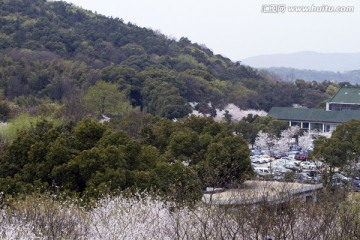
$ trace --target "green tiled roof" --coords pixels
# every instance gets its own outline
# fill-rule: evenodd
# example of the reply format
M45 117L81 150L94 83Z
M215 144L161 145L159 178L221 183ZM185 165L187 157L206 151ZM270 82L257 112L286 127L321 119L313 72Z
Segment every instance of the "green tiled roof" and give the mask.
M360 120L360 110L354 110L332 111L327 111L320 109L295 108L286 107L273 107L268 114L268 115L281 120L296 121L296 120L301 121L317 122L340 123L346 122L352 119Z
M341 88L335 95L335 96L331 98L328 102L345 103L355 103L360 104L360 88Z

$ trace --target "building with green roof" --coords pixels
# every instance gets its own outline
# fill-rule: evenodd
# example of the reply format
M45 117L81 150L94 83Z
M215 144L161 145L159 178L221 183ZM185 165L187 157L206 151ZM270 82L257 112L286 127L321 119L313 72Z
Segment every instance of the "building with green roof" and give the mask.
M326 106L326 110L329 111L340 111L348 109L355 110L360 110L360 88L341 88L331 99L327 101Z
M341 124L353 119L360 120L360 88L341 88L326 104L326 110L320 109L297 108L283 107L273 107L268 114L268 115L281 120L289 122L289 126L298 126L304 130L316 130L324 132L330 132L336 129L337 125Z
M281 120L289 122L289 126L298 126L302 129L307 130L318 130L324 132L329 132L335 130L337 125L348 121L352 119L360 120L360 110L354 110L332 111L327 111L320 109L297 108L283 107L273 107L268 114L268 115Z

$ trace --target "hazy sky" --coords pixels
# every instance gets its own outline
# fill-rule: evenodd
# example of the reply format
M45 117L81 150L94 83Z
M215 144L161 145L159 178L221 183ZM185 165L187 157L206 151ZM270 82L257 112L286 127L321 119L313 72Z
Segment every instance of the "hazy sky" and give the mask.
M329 53L340 52L360 52L360 0L236 0L129 0L66 0L66 1L104 15L122 18L126 22L131 22L143 27L147 27L157 30L168 36L178 39L183 36L188 38L193 42L204 44L216 54L221 54L235 61L252 56L277 53L291 53L301 51L313 51ZM354 6L354 12L347 13L311 12L289 12L289 6L313 6ZM262 13L263 5L266 12L271 10L266 4L286 4L285 13Z

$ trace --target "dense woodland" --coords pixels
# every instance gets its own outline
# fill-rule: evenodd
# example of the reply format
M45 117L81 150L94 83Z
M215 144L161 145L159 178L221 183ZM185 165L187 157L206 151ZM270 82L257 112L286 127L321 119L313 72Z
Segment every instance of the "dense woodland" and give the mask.
M36 189L56 191L65 191L71 195L85 197L98 197L102 194L112 194L125 189L138 190L152 190L163 196L170 196L172 200L194 202L200 198L203 190L208 186L221 187L235 186L253 175L250 162L248 142L261 130L278 134L283 130L287 128L287 124L270 118L249 118L252 123L243 121L239 123L216 122L210 117L192 117L176 122L162 118L147 116L147 120L144 116L140 121L147 121L146 127L131 130L138 131L138 137L130 137L125 131L113 129L119 124L110 123L105 125L86 117L76 124L55 124L44 120L39 122L28 130L20 132L15 140L4 151L0 161L0 189L7 194L23 193L36 191ZM244 133L245 138L233 132Z
M287 125L273 119L251 116L238 123L216 122L211 118L184 118L192 111L189 102L197 102L196 110L214 116L216 108L221 109L230 102L244 109L255 109L268 111L272 106L289 106L296 104L308 107L321 107L324 101L346 83L294 81L287 82L214 53L208 47L195 43L184 37L177 41L161 33L125 22L121 19L105 17L60 1L50 2L42 0L0 0L0 119L12 123L21 116L47 118L36 122L11 137L2 135L0 165L0 191L8 194L23 193L39 189L56 191L60 189L73 195L98 196L100 191L111 192L126 189L152 190L175 199L193 201L199 199L202 190L207 186L223 187L240 182L252 175L248 144L253 144L259 130L280 134ZM104 115L111 117L111 121L104 124L97 122Z
M290 106L295 103L309 107L316 107L329 96L329 87L336 85L327 81L321 83L300 81L290 83L259 74L256 70L215 54L206 46L193 43L185 37L177 41L155 31L137 26L119 19L108 18L59 1L54 2L22 0L9 1L0 0L0 86L6 99L21 105L33 106L45 101L52 101L63 105L75 119L80 119L88 113L81 101L87 90L99 80L114 84L115 88L124 95L131 105L151 114L169 118L186 116L190 111L187 102L212 103L213 107L220 108L229 103L233 103L243 109L257 109L268 110L273 106ZM204 112L212 111L203 107Z

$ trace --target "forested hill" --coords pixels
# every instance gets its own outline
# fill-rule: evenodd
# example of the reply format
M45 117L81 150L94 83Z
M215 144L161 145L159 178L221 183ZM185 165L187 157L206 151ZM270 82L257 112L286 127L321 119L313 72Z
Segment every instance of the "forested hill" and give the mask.
M100 80L115 85L132 105L152 114L169 118L186 116L190 111L187 102L200 102L200 111L211 112L206 103L211 102L214 107L221 107L228 103L233 103L242 108L247 108L268 110L273 106L289 106L295 102L307 106L316 105L327 98L326 90L332 84L328 82L314 84L297 84L274 80L260 74L255 70L238 62L236 63L220 55L216 55L207 47L193 43L185 37L178 41L171 39L160 33L125 22L121 19L105 17L60 1L50 2L42 0L0 0L0 86L7 101L31 105L43 100L56 102L66 105L71 114L80 116L85 114L85 107L82 100L88 89Z

